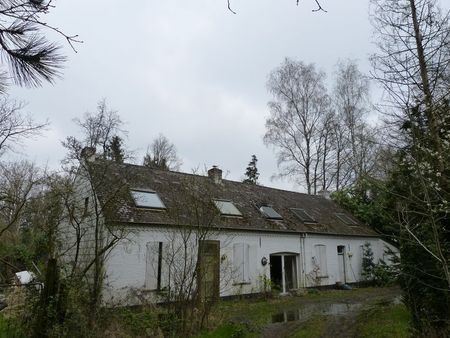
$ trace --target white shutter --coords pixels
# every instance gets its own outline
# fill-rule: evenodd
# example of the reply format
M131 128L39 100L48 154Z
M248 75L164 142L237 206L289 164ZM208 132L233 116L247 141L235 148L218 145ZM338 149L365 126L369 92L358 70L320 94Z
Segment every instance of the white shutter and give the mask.
M327 270L326 248L326 246L324 245L315 245L315 251L316 263L319 267L320 271L319 272L319 276L323 277L328 275Z
M249 282L250 280L250 273L249 254L249 244L243 244L243 277L242 281L245 282Z
M235 283L245 283L250 281L250 248L249 244L243 243L237 243L233 245L233 265L234 279Z
M364 250L364 245L360 245L360 249L359 262L358 266L359 268L359 278L362 279L363 279L363 268Z
M158 274L159 250L159 242L148 242L146 245L146 263L145 284L145 288L151 290L157 290Z
M257 279L256 277L258 274L257 254L257 245L250 245L249 248L249 263L248 261L249 269L249 281L253 280L252 279L252 278L256 280Z
M233 270L234 280L237 284L242 282L244 277L243 274L244 270L243 269L244 264L243 249L243 243L237 243L233 245Z
M160 284L161 289L168 288L170 283L173 278L173 276L171 276L171 272L175 269L174 263L175 264L174 260L173 249L170 242L163 242L162 244L161 271L161 282L160 280L161 286Z

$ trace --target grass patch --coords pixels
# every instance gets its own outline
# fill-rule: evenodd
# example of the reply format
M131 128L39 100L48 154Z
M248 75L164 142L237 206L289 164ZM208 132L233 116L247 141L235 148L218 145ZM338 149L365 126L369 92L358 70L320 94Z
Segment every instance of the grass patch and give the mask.
M378 306L365 310L358 316L358 320L356 326L356 331L359 337L373 337L377 338L390 337L403 338L410 337L409 325L410 315L406 308L403 304L394 304L396 305Z
M19 322L13 319L2 317L4 316L0 315L0 338L21 338L26 336L19 324Z
M114 314L114 319L116 323L120 323L125 331L130 334L134 336L140 335L144 333L152 332L153 330L157 329L158 325L157 314L153 309L140 309L122 308L117 310Z
M202 334L195 338L254 338L259 337L257 333L250 330L247 325L240 323L234 323L228 322L221 325L214 330L210 332Z
M323 316L317 316L303 323L290 334L289 334L288 338L316 338L321 337L325 330L325 321Z

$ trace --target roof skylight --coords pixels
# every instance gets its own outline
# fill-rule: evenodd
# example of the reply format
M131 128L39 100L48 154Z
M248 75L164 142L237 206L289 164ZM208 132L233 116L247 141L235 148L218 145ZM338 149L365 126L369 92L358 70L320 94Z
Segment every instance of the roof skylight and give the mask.
M276 220L282 220L283 218L280 214L271 207L269 206L262 206L258 209L267 217L265 218Z
M357 225L357 222L353 219L347 215L343 213L335 213L336 217L341 221L348 225Z
M232 201L222 200L213 200L213 201L220 212L223 216L242 216L241 212L239 211Z
M137 207L150 208L160 209L164 209L166 208L164 204L156 192L146 191L131 190L131 193Z
M294 214L294 215L298 217L302 222L309 223L317 223L317 221L307 213L306 212L304 209L296 208L292 208L290 209Z

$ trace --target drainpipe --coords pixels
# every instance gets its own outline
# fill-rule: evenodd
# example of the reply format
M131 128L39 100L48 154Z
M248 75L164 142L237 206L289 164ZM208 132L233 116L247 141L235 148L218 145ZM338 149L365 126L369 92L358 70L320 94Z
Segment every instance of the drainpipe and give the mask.
M306 286L306 264L305 245L305 239L307 235L308 234L302 233L300 235L300 256L301 254L300 261L300 268L301 284L304 289Z

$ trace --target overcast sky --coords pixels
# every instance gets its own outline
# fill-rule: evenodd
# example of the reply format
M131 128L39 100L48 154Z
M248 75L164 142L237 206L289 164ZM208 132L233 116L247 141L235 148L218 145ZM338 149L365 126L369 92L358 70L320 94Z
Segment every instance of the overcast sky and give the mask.
M30 160L56 169L65 152L60 143L67 135L77 135L72 119L88 111L94 111L99 100L106 97L108 105L118 111L128 132L127 147L135 151L139 163L148 145L160 132L174 143L183 162L182 171L219 165L228 179L241 180L252 154L257 154L261 184L292 190L302 190L289 181L271 180L271 176L277 173L276 154L264 145L262 139L268 114L267 103L270 98L265 86L268 73L287 57L314 63L331 77L334 66L340 57L358 60L362 71L369 71L368 55L374 50L371 39L367 0L322 0L328 13L313 13L314 0L302 0L298 7L295 0L230 0L236 16L227 10L226 0L154 1L78 0L74 1L55 1L56 7L46 19L48 23L58 27L68 34L78 34L84 43L76 46L78 52L74 53L60 38L49 33L50 38L60 41L68 58L62 79L35 89L10 88L11 96L25 100L28 104L26 109L39 121L48 119L51 123L49 130L41 137L29 142L22 152Z

